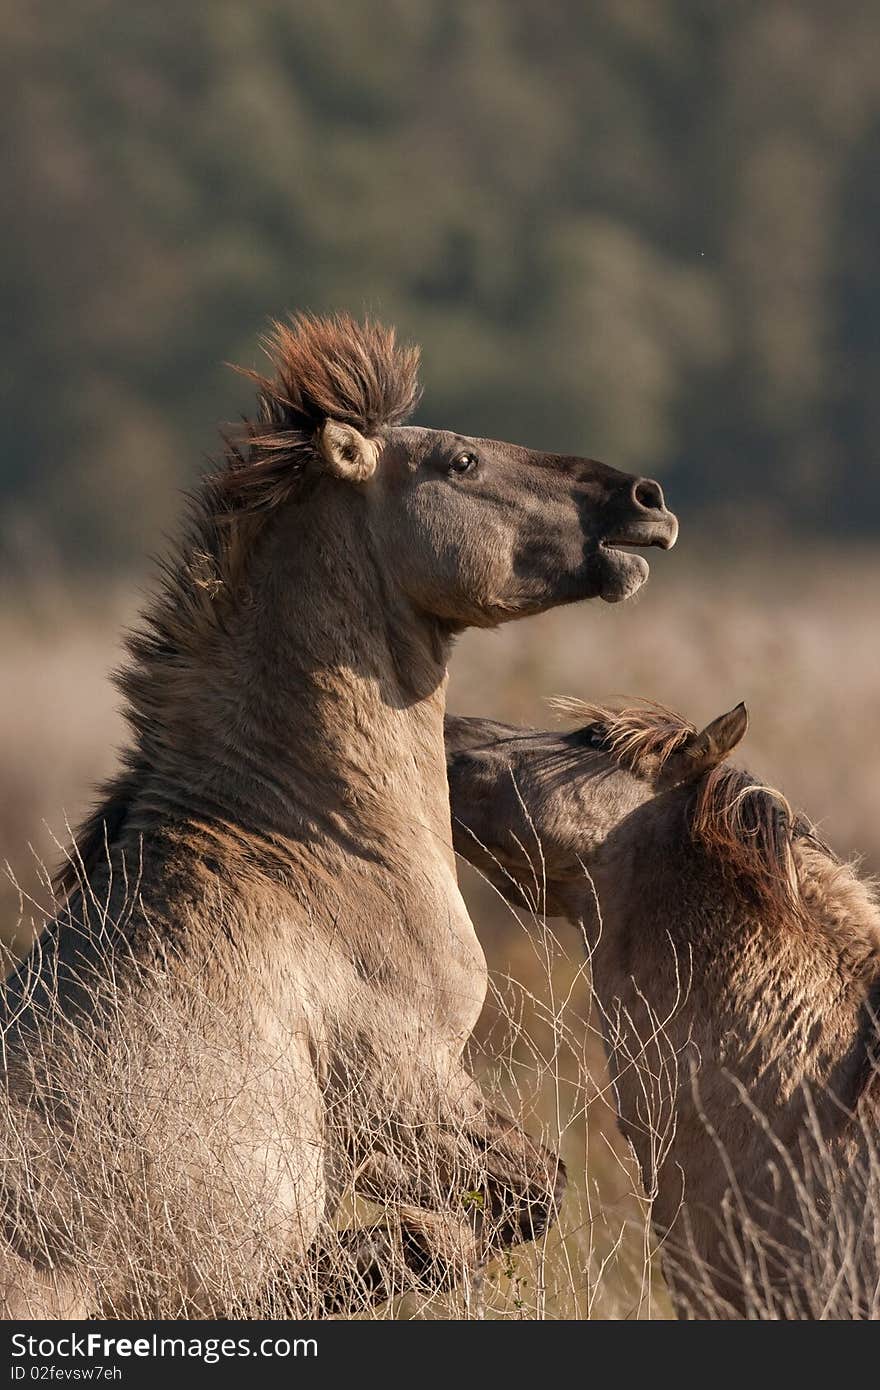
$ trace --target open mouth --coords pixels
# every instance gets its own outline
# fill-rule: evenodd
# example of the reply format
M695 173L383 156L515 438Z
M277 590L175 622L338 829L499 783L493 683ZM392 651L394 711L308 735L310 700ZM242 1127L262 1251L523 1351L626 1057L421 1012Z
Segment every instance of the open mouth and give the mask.
M633 554L629 548L648 548L654 546L664 549L671 549L677 538L678 526L676 518L667 512L655 518L637 521L599 542L599 552L602 569L600 597L607 602L614 603L628 599L639 590L648 578L650 570L647 560L640 554Z

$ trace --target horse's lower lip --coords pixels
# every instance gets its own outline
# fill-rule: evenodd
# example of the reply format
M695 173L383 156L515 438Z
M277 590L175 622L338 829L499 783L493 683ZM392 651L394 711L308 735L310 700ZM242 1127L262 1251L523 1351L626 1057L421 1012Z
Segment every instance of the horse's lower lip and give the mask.
M639 590L648 578L649 568L646 559L631 550L656 546L665 549L672 548L677 537L678 524L674 514L664 510L650 516L628 519L621 529L599 541L599 553L602 557L602 583L599 593L606 602L615 603L627 599Z
M618 549L622 547L632 547L639 548L658 547L668 551L677 543L678 525L676 518L670 513L666 515L655 520L635 523L625 530L604 539L599 544L606 549Z
M617 603L630 597L642 587L648 577L649 569L647 561L641 556L632 554L625 550L606 544L599 548L604 558L602 564L602 580L598 595L608 603Z

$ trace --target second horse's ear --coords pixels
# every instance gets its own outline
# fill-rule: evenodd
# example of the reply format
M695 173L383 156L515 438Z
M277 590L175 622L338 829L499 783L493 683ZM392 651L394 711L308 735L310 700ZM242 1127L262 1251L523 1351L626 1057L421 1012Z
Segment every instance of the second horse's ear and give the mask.
M352 426L332 419L327 419L317 433L316 440L319 453L329 473L336 477L356 483L367 481L375 473L378 461L379 447L377 442L367 438Z
M745 703L740 703L735 708L712 721L702 732L693 734L664 762L659 779L661 785L670 786L695 780L724 761L741 741L747 731L749 719Z

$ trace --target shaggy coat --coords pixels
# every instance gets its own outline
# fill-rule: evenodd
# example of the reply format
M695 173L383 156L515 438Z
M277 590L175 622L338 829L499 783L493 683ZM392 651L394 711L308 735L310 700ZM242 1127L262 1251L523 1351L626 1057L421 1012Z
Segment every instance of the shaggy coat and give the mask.
M0 1253L0 1299L7 1315L195 1315L340 1306L327 1271L328 1228L344 1189L409 1210L398 1231L338 1242L351 1296L382 1297L398 1286L372 1256L395 1251L414 1280L436 1284L503 1243L536 1235L551 1218L559 1175L557 1159L488 1107L460 1060L483 1001L487 968L456 883L442 740L447 658L454 634L588 597L624 598L643 582L648 566L619 545L672 545L677 527L657 486L599 464L402 424L418 397L415 350L398 347L391 331L341 318L278 325L268 343L273 372L256 379L260 411L193 499L189 529L167 565L119 677L131 733L120 770L77 837L57 884L65 904L6 987L4 1039L7 1093L2 1138L5 1249Z
M571 733L537 733L487 721L449 717L446 724L455 847L512 899L571 918L584 932L623 1132L638 1156L670 1287L682 1316L877 1316L880 1233L880 1177L874 1152L878 1119L877 1018L880 1007L880 908L872 888L835 857L780 793L723 761L744 734L748 718L742 705L699 732L679 715L652 705L620 711L560 701L580 722Z

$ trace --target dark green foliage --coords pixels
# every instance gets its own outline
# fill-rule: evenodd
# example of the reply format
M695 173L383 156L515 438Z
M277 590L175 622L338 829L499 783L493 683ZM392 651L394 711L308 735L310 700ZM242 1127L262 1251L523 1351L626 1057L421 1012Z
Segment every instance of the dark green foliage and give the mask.
M824 0L595 0L461 0L375 0L357 6L330 0L229 0L170 7L123 0L36 0L5 15L0 72L0 137L7 171L0 301L3 313L7 412L0 455L0 489L13 561L48 540L69 564L123 566L155 541L222 420L251 405L245 385L222 370L224 358L259 366L256 340L268 317L289 308L371 310L423 345L423 421L601 457L662 476L681 511L734 509L772 527L846 531L876 528L880 292L878 167L880 10L868 0L833 7Z

